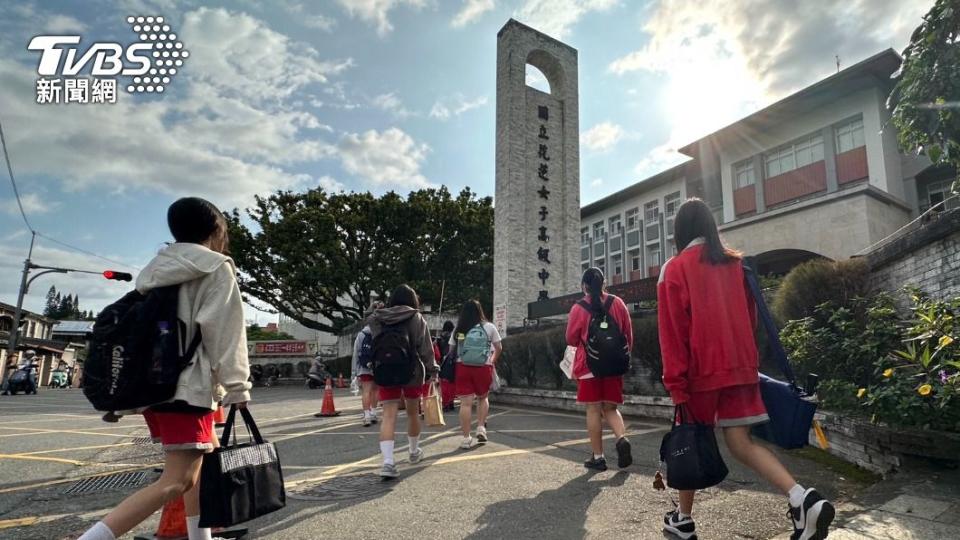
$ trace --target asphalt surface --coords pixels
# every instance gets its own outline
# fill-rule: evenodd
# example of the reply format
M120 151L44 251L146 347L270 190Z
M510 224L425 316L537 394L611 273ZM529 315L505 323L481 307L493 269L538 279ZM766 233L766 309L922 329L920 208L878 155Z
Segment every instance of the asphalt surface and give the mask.
M408 464L403 412L396 444L400 480L384 484L376 475L380 465L377 428L361 427L359 399L340 389L335 400L341 417L316 419L323 391L292 387L256 388L251 409L265 437L277 443L284 470L288 494L287 508L247 524L250 538L450 539L551 538L662 538L662 515L672 508L673 493L652 490L660 439L668 427L658 420L627 418L635 464L623 472L616 469L612 437L604 440L611 471L588 473L581 464L589 453L583 416L546 410L493 407L489 427L490 443L468 451L458 449L460 440L455 413L447 413L447 428L426 428L420 439L427 458L417 466ZM140 416L124 417L119 424L103 423L78 390L42 390L38 396L0 397L0 539L75 538L136 488L132 487L82 494L67 493L79 480L115 472L145 472L143 482L157 478L154 469L163 460L159 448L142 440L148 434ZM723 484L699 494L694 512L700 538L771 538L788 530L785 499L727 456L731 474ZM865 486L794 454L780 453L801 484L815 485L829 497L842 500L858 493ZM160 517L157 513L137 531L152 533Z

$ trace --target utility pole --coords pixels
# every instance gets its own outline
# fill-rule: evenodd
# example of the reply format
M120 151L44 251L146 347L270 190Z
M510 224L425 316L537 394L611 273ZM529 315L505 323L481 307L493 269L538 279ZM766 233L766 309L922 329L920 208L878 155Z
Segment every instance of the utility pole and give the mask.
M841 63L839 55L837 55L835 56L836 60L837 72L839 73L841 65Z
M34 232L31 237L31 243L27 258L24 263L24 267L14 315L13 326L8 337L7 352L8 359L15 353L19 338L19 328L23 312L22 305L32 282L40 276L52 273L75 273L98 274L109 280L126 281L132 281L132 274L110 270L100 272L70 268L52 267L37 265L32 262L32 251L34 246L36 233ZM5 382L8 375L6 368L6 361L0 364L0 380ZM40 269L45 270L30 277L29 275L32 269Z

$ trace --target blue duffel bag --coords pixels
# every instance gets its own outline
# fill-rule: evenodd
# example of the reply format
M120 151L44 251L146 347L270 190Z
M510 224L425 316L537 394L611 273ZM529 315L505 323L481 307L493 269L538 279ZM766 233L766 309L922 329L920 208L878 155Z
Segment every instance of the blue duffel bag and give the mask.
M779 332L766 304L754 271L744 264L744 273L746 281L757 306L757 313L767 333L770 350L787 381L781 381L760 373L760 390L770 421L754 427L751 433L785 449L802 448L808 444L810 431L818 404L814 396L810 395L797 385L795 376L789 364L785 351L779 338Z

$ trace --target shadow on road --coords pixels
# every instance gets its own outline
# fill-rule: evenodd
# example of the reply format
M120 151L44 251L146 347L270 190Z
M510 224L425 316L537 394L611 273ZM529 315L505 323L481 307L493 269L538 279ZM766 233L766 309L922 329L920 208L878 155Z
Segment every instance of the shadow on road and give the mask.
M589 472L578 477L555 489L541 492L536 497L508 500L489 505L477 520L478 530L466 538L473 540L489 540L522 537L538 537L537 530L565 530L564 538L582 538L586 536L585 524L589 507L604 488L613 488L623 486L629 475L626 471L620 471L608 478L599 481L596 473Z

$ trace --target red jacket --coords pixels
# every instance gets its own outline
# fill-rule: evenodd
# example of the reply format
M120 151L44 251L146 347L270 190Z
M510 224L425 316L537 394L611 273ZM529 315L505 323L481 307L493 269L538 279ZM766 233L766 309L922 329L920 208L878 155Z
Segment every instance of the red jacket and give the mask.
M758 354L755 341L756 307L745 284L742 266L739 261L716 265L701 260L704 245L692 244L668 261L662 269L658 286L658 323L663 366L663 383L675 403L688 401L690 392L698 392L745 384L758 383Z
M586 351L585 346L591 315L590 311L577 303L570 311L566 332L566 341L568 346L577 347L573 367L573 379L593 378L586 361ZM633 330L629 312L623 300L613 295L614 300L611 306L610 313L626 339L628 348L632 351L633 343ZM606 302L609 295L605 293L601 296L601 302ZM591 298L585 295L584 300L589 303Z

